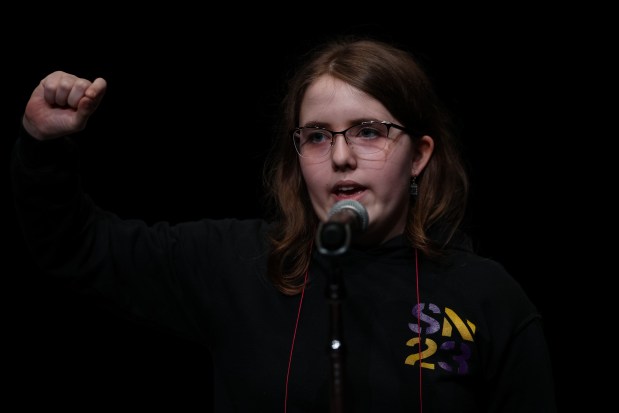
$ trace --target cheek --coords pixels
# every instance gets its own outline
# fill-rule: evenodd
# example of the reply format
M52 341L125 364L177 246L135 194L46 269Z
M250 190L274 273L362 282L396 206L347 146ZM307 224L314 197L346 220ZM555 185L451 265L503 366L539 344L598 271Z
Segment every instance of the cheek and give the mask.
M301 162L301 171L307 187L310 194L314 194L320 189L326 186L328 182L328 175L329 168L325 166L323 162L319 163L315 163Z
M408 192L408 186L410 179L410 175L407 171L400 169L390 169L385 171L381 174L376 174L374 179L378 184L374 186L374 190L383 197L390 198L400 198L403 192Z
M409 157L400 157L396 156L386 160L384 168L381 173L376 174L375 179L383 183L389 183L386 185L378 185L376 188L379 192L399 198L401 194L405 193L408 197L408 187L410 182L412 161Z

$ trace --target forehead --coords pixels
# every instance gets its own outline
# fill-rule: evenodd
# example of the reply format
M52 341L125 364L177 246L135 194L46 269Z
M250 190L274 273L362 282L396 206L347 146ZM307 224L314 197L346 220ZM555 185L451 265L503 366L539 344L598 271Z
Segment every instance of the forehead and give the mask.
M393 117L387 110L382 103L364 92L343 81L324 74L315 80L307 89L301 103L299 116L301 125L311 122L317 122L321 124L333 126L347 124L352 121L365 120L387 120L394 121Z

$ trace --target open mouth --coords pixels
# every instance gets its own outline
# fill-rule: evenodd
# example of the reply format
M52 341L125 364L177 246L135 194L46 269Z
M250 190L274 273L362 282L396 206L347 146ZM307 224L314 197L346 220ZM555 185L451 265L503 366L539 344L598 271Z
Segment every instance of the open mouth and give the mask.
M345 186L337 186L333 189L332 193L338 197L351 197L360 193L362 193L365 189L364 187L356 185L347 185Z

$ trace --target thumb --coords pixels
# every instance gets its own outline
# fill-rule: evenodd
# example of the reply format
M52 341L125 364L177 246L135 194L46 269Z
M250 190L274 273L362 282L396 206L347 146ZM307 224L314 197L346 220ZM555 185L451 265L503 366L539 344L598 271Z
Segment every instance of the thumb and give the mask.
M105 79L101 78L96 78L93 82L84 92L84 96L80 100L78 104L77 111L80 117L81 117L85 120L96 111L104 96L107 89L107 83Z

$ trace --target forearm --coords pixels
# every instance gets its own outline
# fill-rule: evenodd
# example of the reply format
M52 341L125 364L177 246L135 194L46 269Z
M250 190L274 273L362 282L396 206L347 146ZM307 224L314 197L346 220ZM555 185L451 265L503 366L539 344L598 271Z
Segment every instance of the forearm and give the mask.
M78 156L76 144L69 138L62 138L50 141L37 141L21 129L20 134L13 148L11 163L11 174L16 214L26 242L31 254L41 268L47 272L64 274L72 259L76 259L79 250L85 248L84 228L94 207L82 193L80 187L78 169Z

